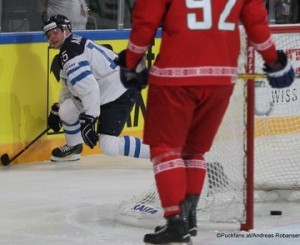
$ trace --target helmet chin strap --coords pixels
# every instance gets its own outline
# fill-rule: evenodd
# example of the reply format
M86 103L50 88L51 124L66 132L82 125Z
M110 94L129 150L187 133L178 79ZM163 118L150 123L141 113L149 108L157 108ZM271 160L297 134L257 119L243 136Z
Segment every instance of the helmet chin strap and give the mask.
M60 49L64 43L66 38L68 38L71 34L71 33L69 30L68 32L65 30L68 30L64 28L63 33L64 39L63 37L62 43Z
M64 28L63 32L64 38L63 43L65 40L65 39L71 35L71 33L66 27L66 29ZM68 32L66 31L68 30Z

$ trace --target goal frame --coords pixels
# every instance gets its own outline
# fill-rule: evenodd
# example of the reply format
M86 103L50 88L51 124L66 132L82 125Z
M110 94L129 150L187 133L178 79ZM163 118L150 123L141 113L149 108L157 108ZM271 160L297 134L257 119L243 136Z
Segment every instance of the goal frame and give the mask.
M246 142L246 168L245 179L247 184L246 188L245 203L245 223L241 224L240 229L244 231L248 231L254 228L254 195L255 189L254 184L254 169L255 165L254 158L255 145L254 141L255 133L254 134L255 126L255 62L255 51L253 47L247 42L247 60L245 69L249 79L246 78L247 85L247 100L246 98L247 109ZM292 25L269 25L272 34L284 34L300 32L300 25ZM252 73L254 76L251 77Z
M247 117L246 132L246 150L245 148L246 156L246 169L245 180L247 184L246 186L245 205L245 223L241 224L240 230L248 231L254 228L254 138L255 116L255 79L249 79L245 82L247 82L247 97L246 101L247 109L246 113ZM254 73L254 65L255 59L248 57L253 57L254 53L254 49L247 44L247 60L246 69L247 73Z

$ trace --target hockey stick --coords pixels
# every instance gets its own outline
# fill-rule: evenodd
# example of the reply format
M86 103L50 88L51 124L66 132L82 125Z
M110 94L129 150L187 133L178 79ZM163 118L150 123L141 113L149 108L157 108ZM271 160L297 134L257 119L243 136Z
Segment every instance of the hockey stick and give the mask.
M266 79L267 77L267 75L265 74L257 74L259 73L253 74L243 73L241 74L237 74L237 78L242 79L247 79L251 80L260 79ZM300 74L295 74L295 79L300 78Z
M14 160L18 157L25 151L40 138L50 130L50 127L49 127L46 129L40 134L32 141L27 145L18 153L13 157L10 159L7 153L3 154L1 157L1 161L2 165L6 166L8 165Z

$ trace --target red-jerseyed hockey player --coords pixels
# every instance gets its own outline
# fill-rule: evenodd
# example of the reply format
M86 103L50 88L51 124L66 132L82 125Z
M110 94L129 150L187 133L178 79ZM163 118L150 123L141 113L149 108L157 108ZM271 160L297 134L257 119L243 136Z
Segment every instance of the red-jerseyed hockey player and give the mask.
M154 165L154 172L157 186L167 224L153 233L145 235L144 242L150 244L189 243L191 235L196 235L197 231L196 220L196 207L205 177L206 166L203 155L209 151L230 99L237 74L237 62L240 49L239 30L239 22L244 25L249 40L262 56L265 62L264 70L271 86L277 88L287 87L294 81L294 71L283 52L277 51L272 41L267 21L267 13L262 0L136 0L132 15L132 30L126 53L126 62L125 66L129 69L133 69L151 44L158 28L162 26L162 37L160 51L150 72L144 135L144 142L150 145L151 159Z

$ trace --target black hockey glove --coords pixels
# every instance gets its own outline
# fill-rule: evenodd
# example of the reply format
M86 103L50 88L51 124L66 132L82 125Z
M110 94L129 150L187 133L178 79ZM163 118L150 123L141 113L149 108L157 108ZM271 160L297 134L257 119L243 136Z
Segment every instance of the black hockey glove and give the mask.
M54 103L51 108L51 111L48 117L48 126L55 132L59 132L62 126L61 120L58 113L59 109L59 103Z
M271 67L266 64L264 68L263 69L267 74L267 78L271 87L276 88L282 88L290 86L293 82L294 81L295 73L293 68L288 60L287 56L286 55L282 50L278 50L277 52L278 56L278 60L277 63L279 63L277 67Z
M79 119L81 126L81 134L84 141L86 145L88 145L92 150L97 143L99 139L99 137L94 128L95 128L95 124L97 120L97 118L95 118L92 116L84 114L81 114L79 118Z
M143 59L138 63L135 69L131 69L131 70L126 68L126 50L122 50L124 51L121 51L118 58L118 59L114 61L120 66L120 77L121 81L126 88L135 88L139 90L143 89L147 86L149 73L147 68L146 67L145 60Z

